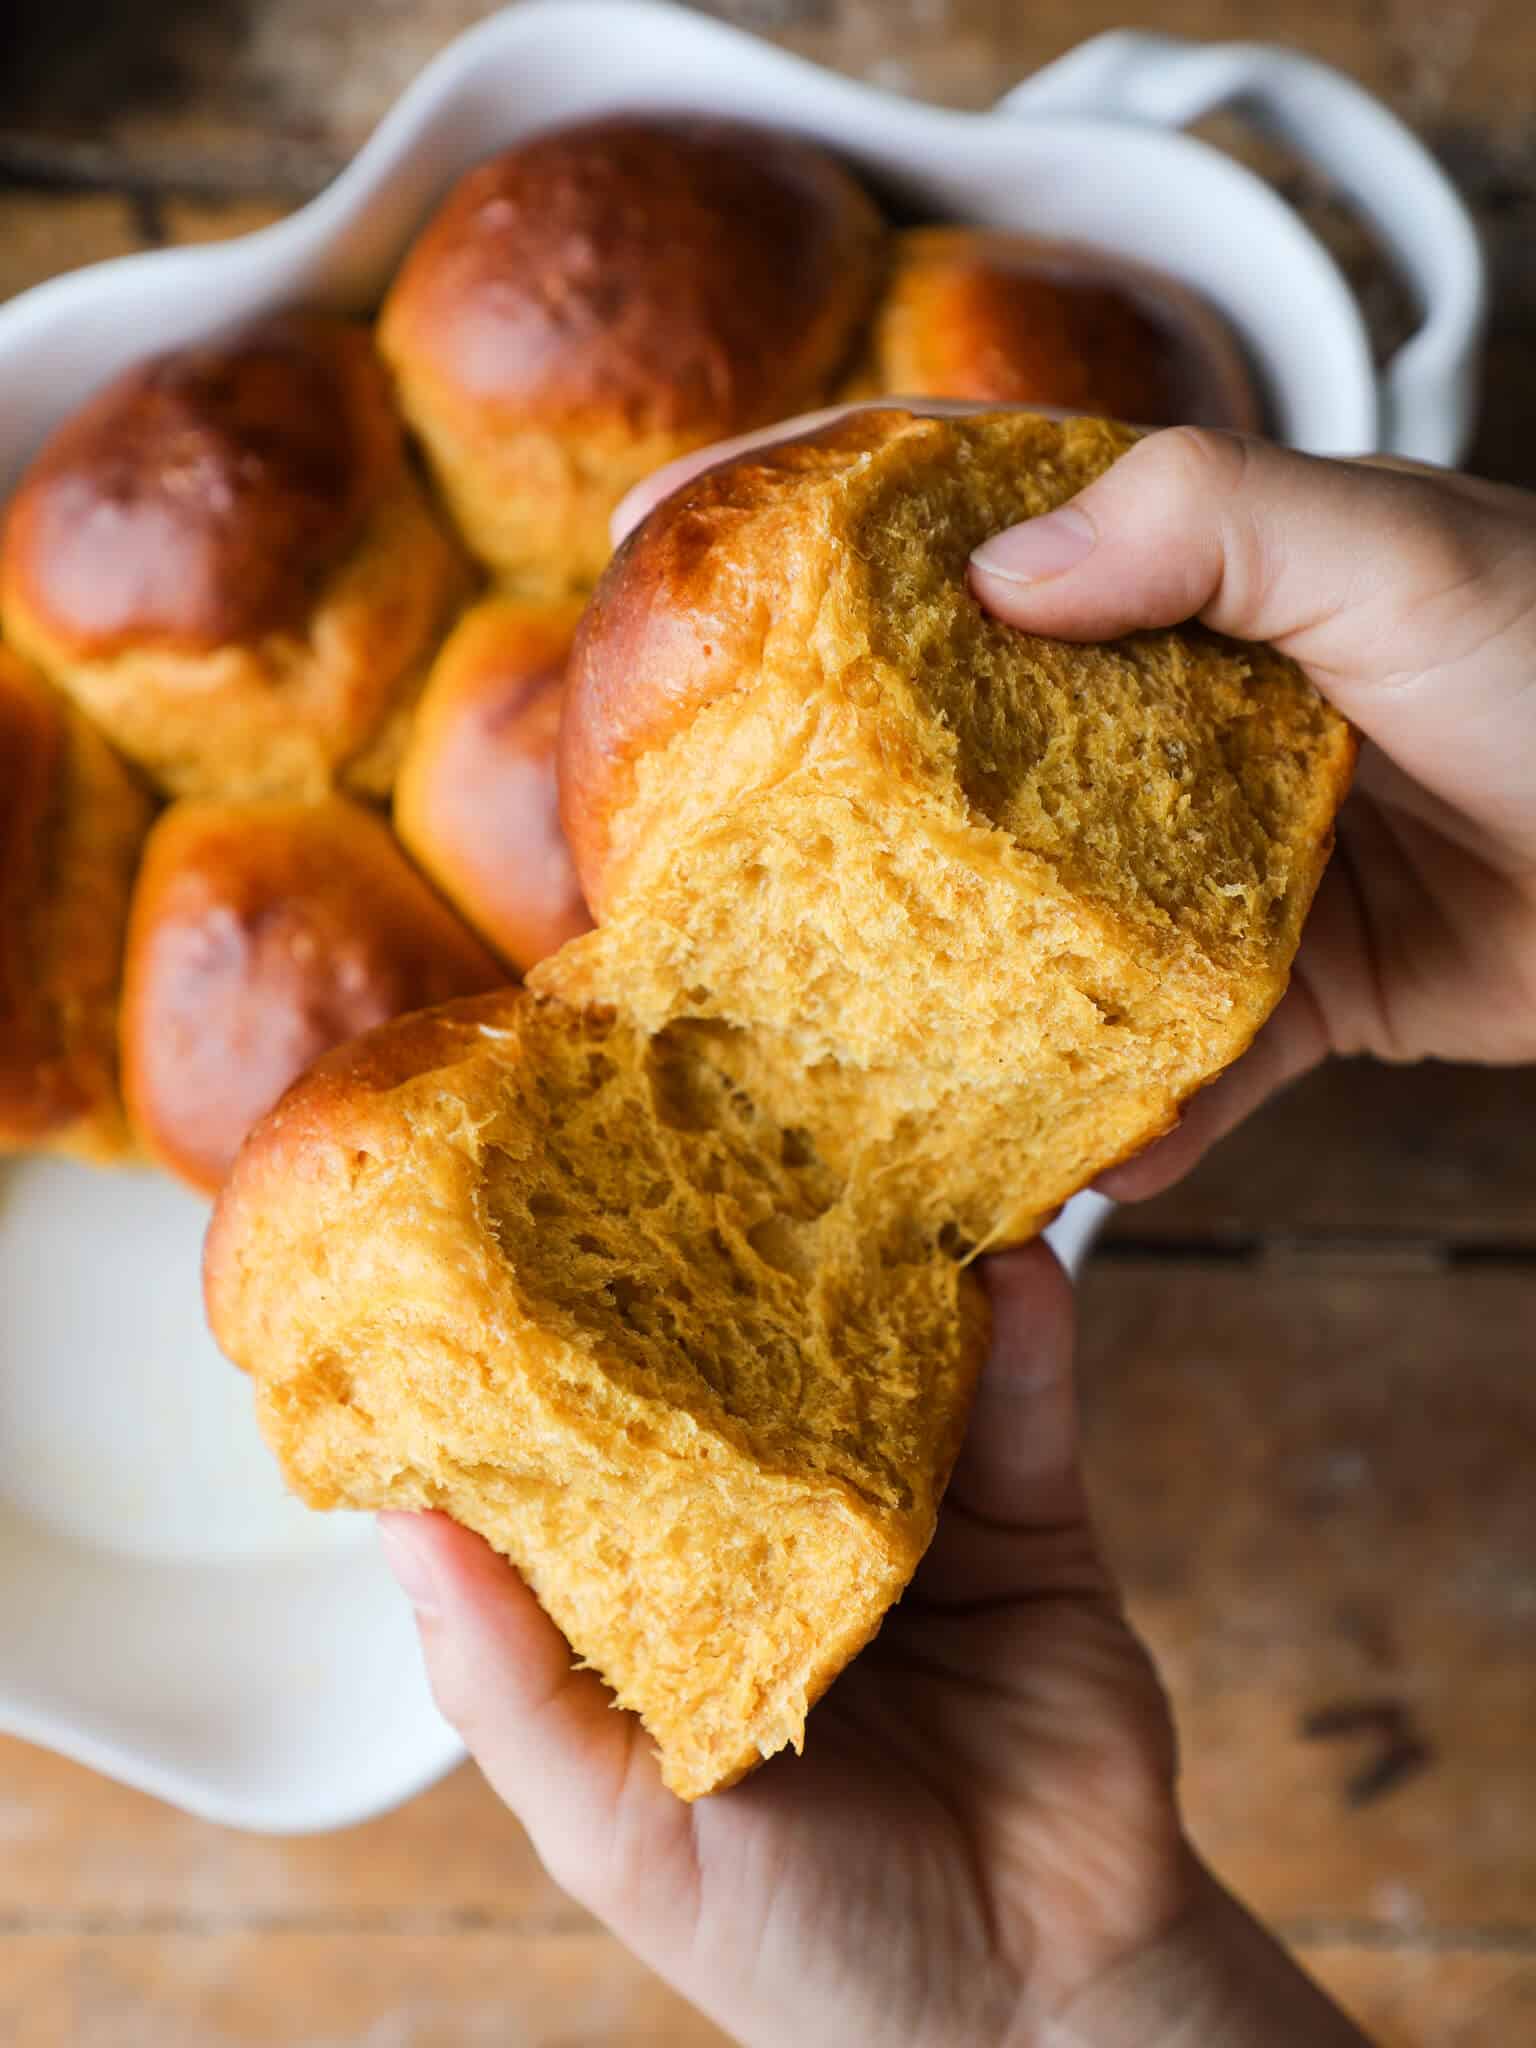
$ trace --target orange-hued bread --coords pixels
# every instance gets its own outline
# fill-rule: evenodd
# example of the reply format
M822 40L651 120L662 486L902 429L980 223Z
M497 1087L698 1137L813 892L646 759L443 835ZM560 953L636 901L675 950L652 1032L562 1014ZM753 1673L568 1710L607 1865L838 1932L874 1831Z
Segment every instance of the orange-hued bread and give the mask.
M924 227L895 236L889 275L869 329L863 355L844 391L849 398L907 396L1046 406L1134 421L1147 426L1186 423L1258 431L1263 413L1255 383L1235 337L1215 310L1196 294L1161 272L1081 246L1000 231L961 227Z
M1083 648L1019 633L985 616L965 581L969 553L988 534L1061 503L1131 445L1134 434L1110 423L1012 414L953 421L872 411L700 477L658 508L620 552L583 620L568 682L562 765L566 823L598 929L537 969L532 984L573 1003L616 1003L652 1031L684 1015L780 1035L791 1068L850 1067L869 1080L861 1137L870 1168L972 1245L1026 1236L1075 1187L1170 1124L1182 1100L1245 1047L1282 992L1353 758L1351 734L1287 659L1192 628Z
M558 592L590 585L608 556L608 515L628 487L675 454L802 410L825 399L848 364L878 279L883 230L875 208L851 175L822 151L792 137L714 119L621 117L556 129L503 153L461 179L412 249L384 305L379 336L405 408L461 530L483 562L518 587Z
M153 808L148 794L88 723L16 655L0 647L0 1153L47 1148L105 1163L126 1157L132 1150L118 1090L117 1010L130 889Z
M652 514L613 562L579 631L563 732L566 813L602 924L535 970L529 991L392 1027L319 1068L251 1140L224 1195L208 1248L209 1306L219 1340L256 1377L262 1422L293 1484L317 1505L444 1506L515 1559L573 1644L645 1718L673 1789L697 1797L801 1735L806 1706L877 1624L927 1544L986 1333L973 1255L1031 1234L1067 1194L1166 1127L1180 1102L1242 1050L1281 994L1351 766L1352 737L1289 661L1192 629L1079 648L1015 633L983 615L965 583L968 551L989 532L1060 503L1132 443L1124 428L1014 416L945 422L872 412L701 476Z
M374 796L389 790L411 706L442 633L469 587L467 567L412 476L384 371L363 326L323 316L288 314L156 359L121 376L54 433L25 475L8 512L0 558L0 607L6 632L165 793L236 798L322 795L337 783Z
M251 1138L221 1199L207 1245L207 1307L218 1339L256 1377L259 1420L293 1487L315 1507L442 1507L513 1557L575 1648L647 1722L673 1789L690 1798L725 1785L801 1734L808 1706L876 1628L923 1554L986 1341L982 1290L957 1262L851 1213L807 1133L758 1114L705 1034L650 1039L619 1019L541 1004L518 989L391 1025L322 1062Z
M132 1121L150 1155L197 1189L216 1191L249 1128L317 1057L339 1043L402 1013L495 987L506 978L490 954L410 866L381 820L358 804L336 797L312 806L275 799L245 804L184 800L167 809L150 838L133 900L123 994L121 1037L124 1086Z
M450 635L429 677L396 782L394 827L418 863L488 943L521 973L591 926L560 821L556 759L565 670L581 608L579 598L542 602L490 597L469 611Z

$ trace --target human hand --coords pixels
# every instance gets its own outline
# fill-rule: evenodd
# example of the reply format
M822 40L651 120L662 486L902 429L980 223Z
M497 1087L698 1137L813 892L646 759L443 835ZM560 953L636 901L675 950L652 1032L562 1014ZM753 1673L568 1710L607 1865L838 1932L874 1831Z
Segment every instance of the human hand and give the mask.
M1234 436L1179 428L1147 438L1062 512L995 537L973 558L972 585L984 605L1011 624L1066 638L1101 639L1194 617L1235 637L1269 641L1293 657L1366 737L1356 788L1339 818L1336 852L1310 916L1289 992L1249 1054L1192 1103L1179 1130L1100 1183L1122 1200L1156 1193L1183 1175L1208 1146L1276 1089L1331 1053L1512 1062L1536 1059L1536 497L1438 471L1393 463L1321 461Z
M1339 819L1337 849L1308 921L1290 991L1248 1054L1190 1104L1179 1129L1099 1183L1121 1200L1161 1191L1267 1096L1333 1052L1407 1062L1427 1057L1514 1063L1536 1058L1536 496L1431 469L1396 463L1323 461L1229 434L1179 428L1148 436L1066 508L991 539L974 556L971 583L982 604L1008 623L1061 638L1102 639L1194 618L1239 638L1267 640L1292 656L1366 737L1356 788ZM836 408L679 460L632 492L615 517L616 537L696 470L747 445L812 429ZM914 409L952 412L978 409L913 401Z
M737 1788L687 1807L664 1789L646 1735L589 1671L573 1670L569 1648L510 1566L443 1516L381 1516L387 1553L416 1610L436 1698L559 1882L675 1986L746 2044L856 2043L869 2048L1171 2048L1308 2043L1310 2048L1349 2048L1360 2039L1200 1867L1183 1841L1174 1800L1174 1736L1153 1667L1123 1616L1091 1531L1077 1458L1069 1286L1048 1251L1040 1244L989 1263L997 1335L933 1546L908 1594L814 1712L804 1757L778 1756Z

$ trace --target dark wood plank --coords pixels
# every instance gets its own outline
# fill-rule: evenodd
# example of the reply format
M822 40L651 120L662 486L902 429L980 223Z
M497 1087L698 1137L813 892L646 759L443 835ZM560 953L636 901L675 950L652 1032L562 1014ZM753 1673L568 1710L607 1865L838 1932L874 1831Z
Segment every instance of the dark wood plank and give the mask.
M14 0L0 20L0 171L155 189L308 194L336 173L418 69L455 34L493 10L482 0L426 0L405 11L392 0L154 0L104 15L92 0ZM1477 213L1492 255L1497 286L1484 425L1470 466L1513 481L1536 481L1536 403L1527 369L1536 329L1536 18L1524 0L1488 0L1449 11L1436 0L1343 0L1259 0L1239 11L1230 0L1171 0L1158 10L1158 26L1188 35L1269 37L1337 64L1382 95L1435 146ZM1082 38L1124 22L1116 0L1043 0L1028 9L982 0L719 0L705 8L851 73L952 105L979 107ZM1281 171L1279 178L1358 276L1363 242L1316 181ZM1379 314L1382 287L1367 281L1367 300Z
M1529 1691L1536 1658L1536 1273L1424 1270L1353 1254L1255 1266L1125 1260L1096 1267L1085 1288L1083 1353L1091 1476L1109 1547L1169 1680L1182 1731L1190 1824L1215 1865L1327 1971L1357 1950L1382 2011L1401 2010L1386 2038L1429 2048L1440 2036L1408 2030L1425 2007L1404 1985L1464 1981L1472 1957L1486 2022L1523 2011L1536 1937L1536 1780L1529 1744ZM14 1744L0 1753L0 1824L11 1852L0 1864L0 2006L25 1968L26 1942L57 1938L66 1973L109 1951L159 2024L182 2023L156 1971L196 1984L217 1968L250 2000L294 1944L306 1992L358 2013L356 2039L388 1983L409 2008L409 1981L361 1964L365 1955L437 1958L468 2019L487 1941L529 1958L535 1984L566 1955L586 1952L595 1981L632 1982L623 1962L550 1886L511 1821L468 1770L395 1815L340 1836L278 1843L211 1830ZM1306 1740L1308 1715L1370 1701L1395 1701L1431 1759L1360 1805L1349 1796L1376 1738ZM268 1988L272 2032L287 1991Z
M9 56L0 122L7 147L49 152L53 164L101 166L128 151L145 174L173 183L207 175L223 186L248 162L256 130L271 162L289 175L322 175L350 154L415 71L457 33L496 10L484 0L423 0L407 11L386 0L148 0L116 22L85 0L13 0L4 48ZM1425 127L1494 123L1515 149L1536 100L1528 57L1536 30L1523 0L1488 0L1450 15L1433 0L1408 0L1385 10L1372 0L1256 0L1238 12L1229 0L1173 0L1157 9L1157 27L1214 40L1236 34L1300 46L1364 79ZM1042 0L1026 10L995 0L706 0L698 9L767 34L815 59L893 87L957 105L981 106L1074 43L1126 21L1115 0Z
M1446 1272L1351 1256L1269 1261L1256 1268L1134 1260L1091 1268L1085 1287L1082 1361L1091 1477L1109 1552L1169 1684L1181 1730L1186 1805L1196 1840L1254 1907L1299 1937L1369 1927L1426 1947L1448 1930L1527 1954L1536 1940L1536 1761L1530 1736L1536 1638L1536 1272ZM1307 1740L1309 1716L1368 1703L1394 1703L1428 1758L1371 1797L1362 1776L1385 1746L1379 1732Z
M1214 1150L1189 1179L1160 1199L1123 1210L1114 1221L1112 1237L1141 1241L1228 1241L1298 1234L1382 1235L1536 1254L1536 1069L1502 1070L1429 1064L1405 1069L1352 1060L1324 1068L1272 1103Z
M130 253L145 245L144 222L130 198L116 193L43 192L0 187L0 302L69 269Z
M171 193L158 200L156 210L158 225L165 240L174 244L196 244L213 242L252 232L277 222L289 209L291 203L278 196L193 196Z

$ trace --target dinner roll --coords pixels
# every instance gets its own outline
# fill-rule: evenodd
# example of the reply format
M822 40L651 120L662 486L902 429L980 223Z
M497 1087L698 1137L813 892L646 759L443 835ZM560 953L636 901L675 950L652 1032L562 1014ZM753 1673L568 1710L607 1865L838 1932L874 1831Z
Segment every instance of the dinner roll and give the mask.
M97 733L16 655L0 647L0 1153L31 1149L57 1150L106 1163L132 1151L118 1091L117 1007L130 888L152 812L151 799Z
M989 534L1061 504L1133 444L1133 432L1106 422L1005 414L950 421L873 410L703 474L661 505L623 547L584 617L571 667L561 749L565 815L581 879L601 927L535 971L533 986L572 1002L618 1004L652 1032L683 1016L781 1032L794 1063L838 1062L901 1080L863 1138L888 1125L900 1179L914 1117L933 1118L951 1162L926 1195L915 1167L912 1197L975 1244L1025 1236L1088 1176L1169 1126L1190 1091L1243 1050L1282 992L1354 753L1349 730L1288 659L1193 628L1083 648L1020 633L985 615L966 583L969 554Z
M913 396L1046 406L1134 421L1147 426L1188 423L1258 432L1264 421L1255 382L1235 337L1213 307L1189 289L1157 271L1085 247L1003 232L962 227L927 227L895 237L890 274L868 333L864 356L844 391L847 397Z
M591 926L560 824L556 773L556 751L565 669L581 607L579 598L545 603L491 597L467 613L441 651L423 695L395 790L395 828L417 862L483 938L521 972Z
M968 552L988 533L1061 503L1133 442L1125 428L1014 415L955 421L871 412L705 473L656 510L614 560L577 635L562 758L583 873L605 921L536 969L528 988L385 1028L324 1062L252 1136L209 1235L206 1278L215 1335L256 1380L260 1421L292 1485L316 1506L443 1508L512 1558L572 1643L656 1738L666 1782L687 1799L718 1789L802 1734L808 1707L899 1596L930 1537L987 1336L974 1255L1034 1233L1068 1194L1169 1126L1181 1102L1246 1047L1282 991L1353 758L1351 734L1287 659L1192 628L1084 647L1019 634L985 615L967 588Z
M578 1655L646 1719L672 1789L688 1799L720 1788L801 1734L808 1705L878 1626L927 1544L987 1339L984 1295L969 1270L888 1228L866 1233L808 1133L765 1116L732 1075L684 1033L654 1041L612 1013L571 1011L516 990L400 1021L322 1061L249 1140L215 1213L205 1263L209 1319L221 1345L255 1376L258 1419L291 1487L313 1507L442 1508L513 1558Z
M369 810L344 798L309 806L277 799L238 805L186 799L166 811L151 836L133 899L122 1010L122 1070L129 1109L146 1151L190 1185L211 1192L219 1186L248 1128L319 1055L340 1042L403 1012L494 987L506 978L499 965L411 868L383 823Z
M337 781L362 793L387 793L424 668L469 583L459 551L434 517L408 465L386 378L364 328L338 319L295 314L266 319L232 336L169 353L123 375L57 430L25 475L9 512L0 559L0 602L7 634L167 793L235 797L323 795Z
M424 444L448 502L475 552L500 576L528 589L561 591L590 584L609 554L608 516L623 493L650 470L687 449L792 414L825 398L847 365L877 282L883 231L875 208L852 177L821 150L792 138L716 120L611 118L555 130L503 153L462 178L414 246L385 303L379 335L407 416Z

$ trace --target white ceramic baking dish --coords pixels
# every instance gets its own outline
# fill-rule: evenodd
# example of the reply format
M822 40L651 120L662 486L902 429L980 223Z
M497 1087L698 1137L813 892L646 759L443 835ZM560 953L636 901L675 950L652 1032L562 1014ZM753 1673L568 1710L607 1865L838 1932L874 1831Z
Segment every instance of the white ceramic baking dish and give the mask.
M536 0L485 21L431 65L336 184L288 221L232 244L135 256L55 281L0 310L0 486L11 480L52 422L128 361L285 301L361 309L374 304L416 225L458 172L533 128L604 109L703 108L800 128L827 141L921 210L1077 238L1163 265L1227 312L1265 380L1278 432L1316 452L1379 449L1450 462L1463 451L1472 409L1484 280L1471 224L1427 155L1386 112L1344 79L1292 55L1245 45L1202 49L1137 34L1101 37L1025 83L989 115L942 113L836 77L696 15L635 0ZM196 1277L203 1208L162 1180L32 1160L0 1173L0 1724L208 1817L273 1832L333 1827L385 1808L431 1779L461 1754L427 1697L407 1616L357 1519L311 1517L284 1499L252 1429L243 1381L219 1360L202 1328ZM1283 202L1244 169L1175 130L1213 106L1235 103L1282 131L1370 214L1420 300L1423 325L1378 376L1359 310L1331 259ZM1103 1212L1090 1196L1057 1226L1061 1249L1076 1261Z

